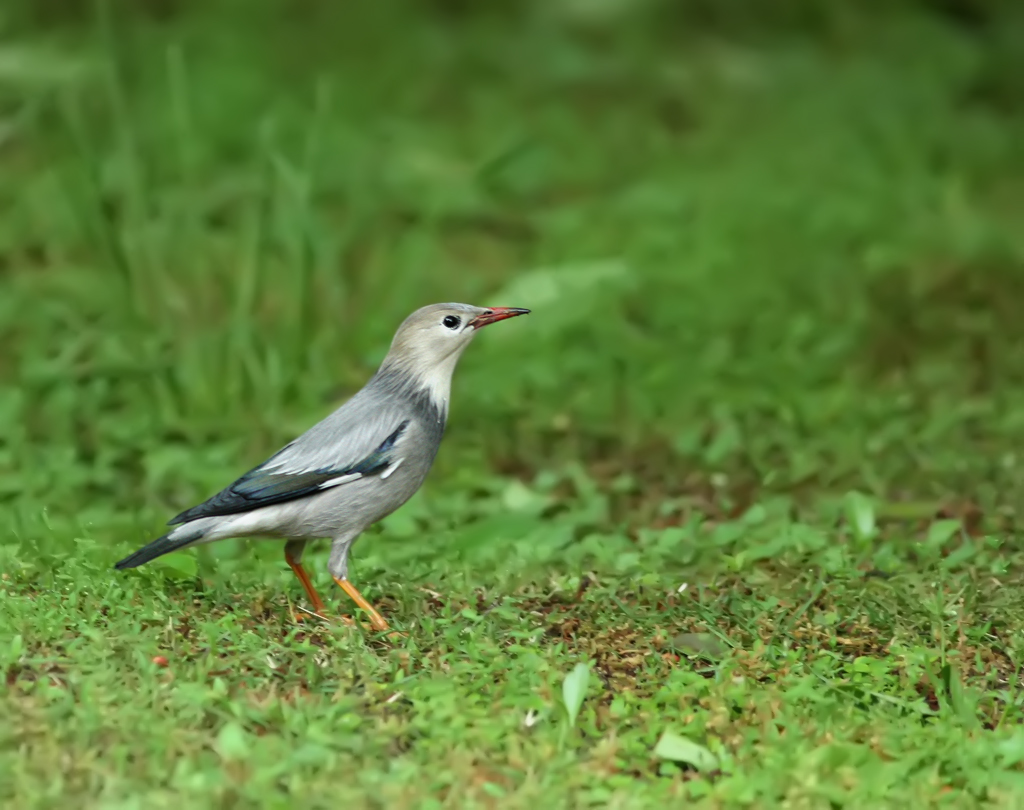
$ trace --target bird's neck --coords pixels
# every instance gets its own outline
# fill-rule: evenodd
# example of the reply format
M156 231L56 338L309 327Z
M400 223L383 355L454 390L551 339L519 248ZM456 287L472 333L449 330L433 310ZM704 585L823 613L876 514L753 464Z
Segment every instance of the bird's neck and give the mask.
M404 395L416 399L422 398L430 405L438 420L444 423L447 419L453 373L459 359L459 351L439 362L426 367L428 371L421 371L422 365L397 361L389 357L385 359L376 376L377 385L398 395Z
M420 388L427 392L430 401L442 415L442 419L446 419L448 413L452 378L459 358L458 353L454 353L439 364L432 366L428 372L418 375L414 375Z

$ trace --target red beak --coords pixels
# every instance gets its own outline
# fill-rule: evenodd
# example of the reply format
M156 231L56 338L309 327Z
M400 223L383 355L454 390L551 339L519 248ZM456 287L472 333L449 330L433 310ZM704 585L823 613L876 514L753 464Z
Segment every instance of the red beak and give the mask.
M498 321L530 313L530 309L505 307L493 307L486 310L475 318L470 321L469 325L476 329Z

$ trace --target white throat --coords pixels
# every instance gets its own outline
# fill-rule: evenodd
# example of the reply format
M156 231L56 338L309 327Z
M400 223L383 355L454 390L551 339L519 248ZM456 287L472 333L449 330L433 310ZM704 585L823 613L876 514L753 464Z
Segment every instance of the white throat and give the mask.
M446 417L448 412L452 378L462 351L455 351L441 362L430 367L429 371L418 375L418 380L423 388L428 392L432 404Z

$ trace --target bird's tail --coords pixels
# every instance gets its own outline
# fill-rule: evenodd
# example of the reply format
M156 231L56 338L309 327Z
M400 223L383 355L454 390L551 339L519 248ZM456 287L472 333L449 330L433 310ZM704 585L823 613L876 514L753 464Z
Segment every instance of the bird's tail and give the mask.
M187 530L188 526L181 526L144 546L125 558L116 563L114 567L119 570L135 568L163 555L190 545L203 537L206 532L194 528Z

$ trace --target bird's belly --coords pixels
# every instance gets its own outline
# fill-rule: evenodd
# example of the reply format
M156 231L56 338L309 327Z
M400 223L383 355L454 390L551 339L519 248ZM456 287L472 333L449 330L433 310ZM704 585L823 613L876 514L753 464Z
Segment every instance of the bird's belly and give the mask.
M341 536L360 532L390 514L406 502L420 487L430 466L405 463L401 465L386 479L374 476L334 487L312 497L270 508L280 510L269 523L276 524L266 533L288 538L303 539Z

